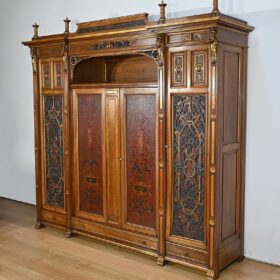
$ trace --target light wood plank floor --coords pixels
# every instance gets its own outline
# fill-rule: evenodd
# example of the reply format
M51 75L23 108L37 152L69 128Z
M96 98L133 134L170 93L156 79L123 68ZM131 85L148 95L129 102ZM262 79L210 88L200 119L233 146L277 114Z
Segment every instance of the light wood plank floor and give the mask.
M64 238L64 232L49 228L38 230L34 230L35 210L34 206L21 203L0 198L0 280L5 279L15 280L20 279L28 280L73 279L82 280L86 279L99 280L200 280L205 279L205 275L195 271L179 265L169 263L163 267L158 267L153 258L93 240L76 236L70 239ZM248 260L246 260L241 263L236 263L231 266L221 273L221 280L237 279L240 280L280 280L280 268Z

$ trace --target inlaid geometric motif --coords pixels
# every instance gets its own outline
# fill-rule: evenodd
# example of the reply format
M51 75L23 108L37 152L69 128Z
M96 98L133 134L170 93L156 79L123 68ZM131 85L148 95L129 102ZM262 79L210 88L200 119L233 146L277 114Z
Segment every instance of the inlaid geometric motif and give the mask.
M54 62L55 72L55 87L58 88L62 88L62 64L60 62L56 62L55 64Z
M152 95L128 95L126 98L126 163L127 185L127 221L130 223L146 226L151 228L155 228L155 157L156 153L155 130L155 97Z
M206 100L206 96L173 96L173 140L174 179L173 192L173 215L172 234L179 236L202 241L204 240L204 223L205 191L205 134Z
M44 63L42 64L43 80L43 88L51 88L51 79L50 68L50 64L48 63Z
M99 215L103 215L103 185L102 162L102 99L101 94L83 94L78 96L78 144L79 166L79 186L80 210Z
M64 179L63 146L63 127L62 112L62 108L63 102L61 94L60 96L45 96L44 99L45 130L45 142L46 164L46 200L47 204L58 207L64 208Z
M174 55L174 84L183 84L184 82L184 55Z
M194 64L194 84L204 84L206 83L205 70L205 53L198 52L200 53L194 53L194 58L193 62Z

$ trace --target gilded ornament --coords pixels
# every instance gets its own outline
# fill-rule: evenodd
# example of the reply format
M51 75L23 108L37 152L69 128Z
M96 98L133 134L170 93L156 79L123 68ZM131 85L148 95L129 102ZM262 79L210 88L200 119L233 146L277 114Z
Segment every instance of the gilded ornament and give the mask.
M31 48L30 50L32 62L33 73L36 73L37 71L37 50L35 48Z
M211 58L211 62L212 64L216 64L217 60L217 49L218 45L216 37L217 32L214 28L210 30L210 34L211 44L210 48Z

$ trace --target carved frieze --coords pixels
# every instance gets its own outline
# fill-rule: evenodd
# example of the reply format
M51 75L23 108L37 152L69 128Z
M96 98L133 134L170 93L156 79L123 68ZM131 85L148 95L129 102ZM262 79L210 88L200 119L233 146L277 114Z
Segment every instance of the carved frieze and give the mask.
M89 49L94 50L110 49L119 48L124 48L133 46L135 43L135 41L125 40L124 41L120 41L104 42L92 45L89 46Z

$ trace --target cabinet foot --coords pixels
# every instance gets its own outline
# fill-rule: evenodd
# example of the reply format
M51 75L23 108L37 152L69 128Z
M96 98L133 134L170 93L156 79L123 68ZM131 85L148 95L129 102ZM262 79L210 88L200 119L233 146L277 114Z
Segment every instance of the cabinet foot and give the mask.
M157 258L157 262L156 260L157 265L162 266L165 264L165 260L164 257L159 255Z
M213 270L207 270L206 279L207 280L214 280L218 279L219 275L219 273L217 273Z
M36 221L35 228L36 229L40 229L44 227L41 221Z
M239 261L239 263L243 261L245 258L244 256L240 256L237 260L238 263Z
M65 234L66 238L70 238L72 235L72 231L68 229L67 229Z

